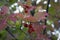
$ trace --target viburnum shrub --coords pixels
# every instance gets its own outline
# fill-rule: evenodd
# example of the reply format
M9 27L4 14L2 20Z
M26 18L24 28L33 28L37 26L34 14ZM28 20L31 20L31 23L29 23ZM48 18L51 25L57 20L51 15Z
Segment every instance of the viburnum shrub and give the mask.
M45 19L49 19L47 18L49 16L48 13L46 13L46 11L43 11L42 6L39 5L39 6L34 3L31 3L31 1L25 0L25 3L22 3L22 2L17 2L17 3L19 6L22 6L24 10L23 10L23 12L20 13L11 13L11 12L8 6L5 5L1 7L1 10L0 10L0 31L6 28L8 25L12 26L10 24L14 25L14 23L16 23L16 21L18 21L18 20L21 21L22 20L22 21L25 21L25 23L20 23L22 25L25 27L28 28L28 31L27 32L28 34L31 35L32 38L31 38L31 40L51 40L50 37L47 35L47 31L46 30L49 30L47 28L50 28L50 30L52 30L53 31L53 28L51 28L49 27L50 25L45 25ZM33 36L34 34L33 33L35 33L36 37ZM28 22L29 24L26 23ZM46 16L48 16L46 17ZM11 21L9 22L9 21ZM34 1L35 2L35 1ZM18 23L19 24L19 23ZM23 30L23 29L22 29Z
M32 9L36 10L37 8L37 6L33 6L25 4L20 3L22 4L21 5L24 9L24 14L19 14L21 13L15 14L8 14L9 10L8 6L4 5L5 6L2 6L0 13L0 14L2 18L0 21L0 30L2 30L7 27L7 24L8 20L14 21L14 22L18 19L16 18L20 18L20 19L25 21L29 21L31 23L29 25L25 23L24 24L25 27L28 27L28 33L31 34L33 32L35 32L37 36L36 39L34 38L36 40L44 39L48 40L47 36L45 39L45 36L40 32L43 32L44 28L45 30L46 25L42 24L39 23L40 20L43 20L47 17L44 17L48 15L47 14L46 12L41 12L38 10L37 9L38 12L35 12L33 17L31 14L33 14L30 12L34 10ZM18 2L18 4L19 4L19 3ZM40 9L40 8L39 7L39 9ZM6 15L7 15L7 16L6 17Z
M29 5L23 4L20 2L17 3L22 6L24 9L24 14L26 15L18 14L18 15L21 19L21 15L22 15L22 19L25 21L29 21L31 23L29 24L24 23L23 25L26 27L28 27L28 33L31 34L33 33L31 32L35 32L36 34L36 38L33 39L38 40L45 40L43 39L48 40L50 39L45 35L43 35L43 31L46 27L46 25L44 24L40 24L40 21L43 21L43 23L46 18L47 17L44 17L49 15L45 12L39 11L40 10L42 10L40 5L38 8L37 10L37 8L37 6L35 6L31 5L33 6ZM38 11L36 12L32 12L34 13L33 17L31 11L33 11L33 10L37 11L36 10ZM31 10L30 11L30 9L31 9Z

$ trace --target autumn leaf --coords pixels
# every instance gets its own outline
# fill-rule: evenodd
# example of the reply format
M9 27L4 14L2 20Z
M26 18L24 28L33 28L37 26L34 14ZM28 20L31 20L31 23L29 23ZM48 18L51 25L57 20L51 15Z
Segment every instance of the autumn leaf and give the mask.
M7 22L6 24L7 19L3 18L1 22L0 20L0 31L6 28Z
M8 19L15 22L17 19L16 14L10 14L8 17Z
M9 8L6 6L2 6L0 15L5 15L9 12Z
M38 21L41 20L43 20L47 18L44 16L48 16L49 15L45 12L39 12L34 15L35 17L35 19L36 17Z

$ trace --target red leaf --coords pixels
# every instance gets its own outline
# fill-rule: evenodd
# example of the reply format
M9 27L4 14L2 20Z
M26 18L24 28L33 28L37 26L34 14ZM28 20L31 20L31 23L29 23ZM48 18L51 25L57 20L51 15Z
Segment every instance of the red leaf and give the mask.
M34 30L34 31L36 34L37 35L36 40L41 40L41 38L44 38L45 40L49 40L46 36L42 34L42 32L46 26L45 25L41 25L38 23L32 23L32 27ZM32 32L31 30L30 33Z
M15 14L10 14L8 17L8 19L14 21L14 23L17 19L16 16L18 15Z
M37 18L37 20L43 20L47 18L44 16L48 16L49 15L45 12L39 12L35 14L35 18Z
M7 6L2 6L0 15L6 15L8 13L9 9Z
M7 19L3 18L1 22L0 23L0 30L4 30L2 29L6 28L7 22L6 24Z
M23 4L20 2L17 3L19 4L25 9L24 12L28 14L30 14L30 11L36 8L36 6L29 6L25 4Z
M33 6L23 5L24 10L25 8L25 13L31 14L30 13L30 11L36 8L37 7Z

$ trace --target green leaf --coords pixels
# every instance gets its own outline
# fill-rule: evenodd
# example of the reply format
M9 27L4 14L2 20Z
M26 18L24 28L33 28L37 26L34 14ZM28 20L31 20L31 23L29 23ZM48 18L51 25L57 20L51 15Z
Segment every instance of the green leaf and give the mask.
M57 40L57 37L53 35L52 36L52 40Z
M51 16L55 16L56 14L55 9L52 7L49 8L49 13Z
M14 22L10 20L8 22L9 26L10 25L14 24Z
M47 20L47 24L50 25L54 22L51 20Z
M7 31L3 30L1 31L0 32L0 40L5 40L6 38L6 32Z
M16 6L15 5L12 9L14 12L16 10Z
M9 4L11 5L19 0L9 0Z
M19 21L15 21L17 22L15 23L16 27L20 27L21 23Z

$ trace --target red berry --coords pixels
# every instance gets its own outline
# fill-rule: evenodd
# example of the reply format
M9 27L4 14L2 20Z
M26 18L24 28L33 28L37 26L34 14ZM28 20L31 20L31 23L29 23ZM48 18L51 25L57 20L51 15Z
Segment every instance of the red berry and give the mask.
M31 25L30 23L28 32L30 33L34 32L34 30L32 26L32 23Z
M30 7L26 5L24 6L29 9Z
M24 27L28 27L28 24L24 23Z
M32 24L31 25L30 23L29 28L32 28Z
M28 13L27 9L26 11L25 9L25 13Z
M30 33L34 32L34 29L33 28L29 28L28 32Z

